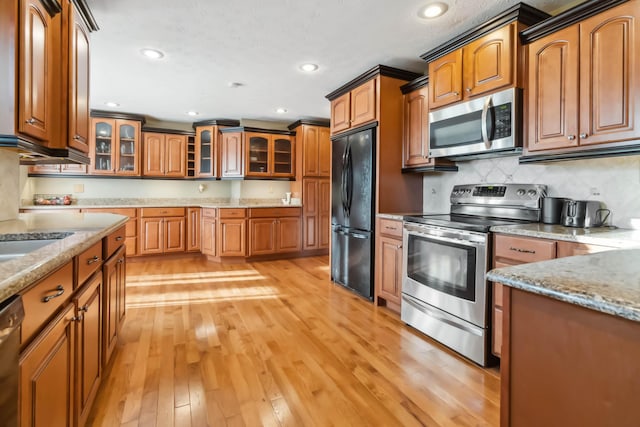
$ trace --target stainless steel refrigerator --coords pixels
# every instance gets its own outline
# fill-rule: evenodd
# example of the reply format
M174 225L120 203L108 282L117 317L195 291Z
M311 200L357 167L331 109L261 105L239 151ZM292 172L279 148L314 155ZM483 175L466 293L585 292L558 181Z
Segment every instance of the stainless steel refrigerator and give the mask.
M375 169L375 128L370 128L332 140L332 227L331 276L333 281L346 287L371 300L374 294L373 277L374 235L373 228Z

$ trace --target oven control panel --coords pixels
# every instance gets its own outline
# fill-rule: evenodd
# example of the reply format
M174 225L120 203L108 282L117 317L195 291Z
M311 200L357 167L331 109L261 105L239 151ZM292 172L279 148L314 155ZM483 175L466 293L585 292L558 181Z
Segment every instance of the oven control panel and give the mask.
M458 185L454 186L450 196L451 205L462 205L466 204L475 205L495 205L510 206L539 207L542 198L546 196L546 185L534 184L521 184L508 183L504 184L488 184Z

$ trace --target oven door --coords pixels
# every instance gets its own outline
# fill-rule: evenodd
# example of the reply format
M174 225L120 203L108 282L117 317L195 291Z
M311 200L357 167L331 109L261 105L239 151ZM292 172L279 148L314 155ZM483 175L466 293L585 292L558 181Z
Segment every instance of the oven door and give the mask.
M423 225L417 225L405 223L403 237L403 292L417 299L482 328L488 327L488 312L487 308L488 294L485 277L488 266L487 252L488 234Z

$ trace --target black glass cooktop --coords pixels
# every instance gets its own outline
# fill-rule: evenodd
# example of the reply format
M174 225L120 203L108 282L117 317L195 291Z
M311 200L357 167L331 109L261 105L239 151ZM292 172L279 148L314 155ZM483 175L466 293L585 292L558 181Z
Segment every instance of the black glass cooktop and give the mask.
M403 216L404 221L424 224L470 231L484 232L488 232L491 227L496 226L521 224L530 222L532 221L523 221L485 217L465 215L445 214L429 214L425 215Z

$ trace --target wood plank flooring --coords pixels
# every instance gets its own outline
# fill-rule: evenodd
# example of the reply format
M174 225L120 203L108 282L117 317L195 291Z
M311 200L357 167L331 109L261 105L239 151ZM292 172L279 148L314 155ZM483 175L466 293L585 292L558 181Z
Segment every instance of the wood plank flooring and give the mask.
M499 422L499 377L496 369L484 370L463 359L402 323L399 317L330 282L327 256L267 262L240 264L219 264L207 262L200 258L132 262L127 265L127 317L113 363L107 371L88 423L93 426L397 426L497 426Z

